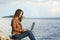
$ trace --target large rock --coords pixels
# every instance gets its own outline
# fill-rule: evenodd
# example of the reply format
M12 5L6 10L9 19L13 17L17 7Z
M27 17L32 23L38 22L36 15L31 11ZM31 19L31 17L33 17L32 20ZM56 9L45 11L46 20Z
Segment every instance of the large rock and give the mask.
M7 33L3 33L5 32L0 31L0 40L14 40L10 38L12 37L11 36L6 34ZM29 40L29 38L27 37L23 38L20 40Z
M0 31L0 40L11 40L9 36L10 35L5 34L4 32Z

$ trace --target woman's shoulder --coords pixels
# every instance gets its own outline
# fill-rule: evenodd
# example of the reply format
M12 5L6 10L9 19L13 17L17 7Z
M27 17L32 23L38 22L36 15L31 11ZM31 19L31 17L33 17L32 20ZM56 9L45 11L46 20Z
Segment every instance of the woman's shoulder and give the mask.
M17 21L18 19L17 18L13 18L12 21Z
M18 18L16 17L11 20L18 20Z

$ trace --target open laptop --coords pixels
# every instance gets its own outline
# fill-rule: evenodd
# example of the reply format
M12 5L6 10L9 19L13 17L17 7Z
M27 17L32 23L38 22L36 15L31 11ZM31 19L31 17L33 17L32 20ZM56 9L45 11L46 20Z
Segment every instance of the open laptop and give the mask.
M33 30L35 23L36 22L33 22L30 30L31 32Z

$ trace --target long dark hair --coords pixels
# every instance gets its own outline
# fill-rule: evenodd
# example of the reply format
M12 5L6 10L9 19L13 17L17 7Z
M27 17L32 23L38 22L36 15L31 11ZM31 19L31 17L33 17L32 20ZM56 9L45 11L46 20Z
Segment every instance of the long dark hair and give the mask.
M22 15L23 15L23 11L21 9L17 9L13 17L14 18L19 16L22 11ZM13 19L11 22L11 26L14 26L12 25L13 23ZM19 18L20 23L22 20L22 18Z
M21 11L23 16L23 11L21 9L17 9L13 17L18 17L20 15Z
M19 16L21 13L22 11L22 15L23 17L23 11L21 9L17 9L13 17L13 18L18 17L19 17ZM20 23L22 21L22 17L21 16L19 19Z

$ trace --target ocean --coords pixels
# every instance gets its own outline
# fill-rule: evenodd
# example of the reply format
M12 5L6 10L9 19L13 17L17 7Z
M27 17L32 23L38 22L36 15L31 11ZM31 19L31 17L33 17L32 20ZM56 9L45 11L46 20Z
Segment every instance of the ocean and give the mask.
M23 28L31 30L30 29L31 27L33 22L35 22L35 25L33 30L32 31L32 32L34 35L36 39L37 40L60 40L60 19L41 19L35 18L37 19L33 18L32 19L30 18L24 18L22 21ZM0 30L9 35L11 35L11 19L13 18L0 18ZM28 38L29 37L25 38L27 40Z

